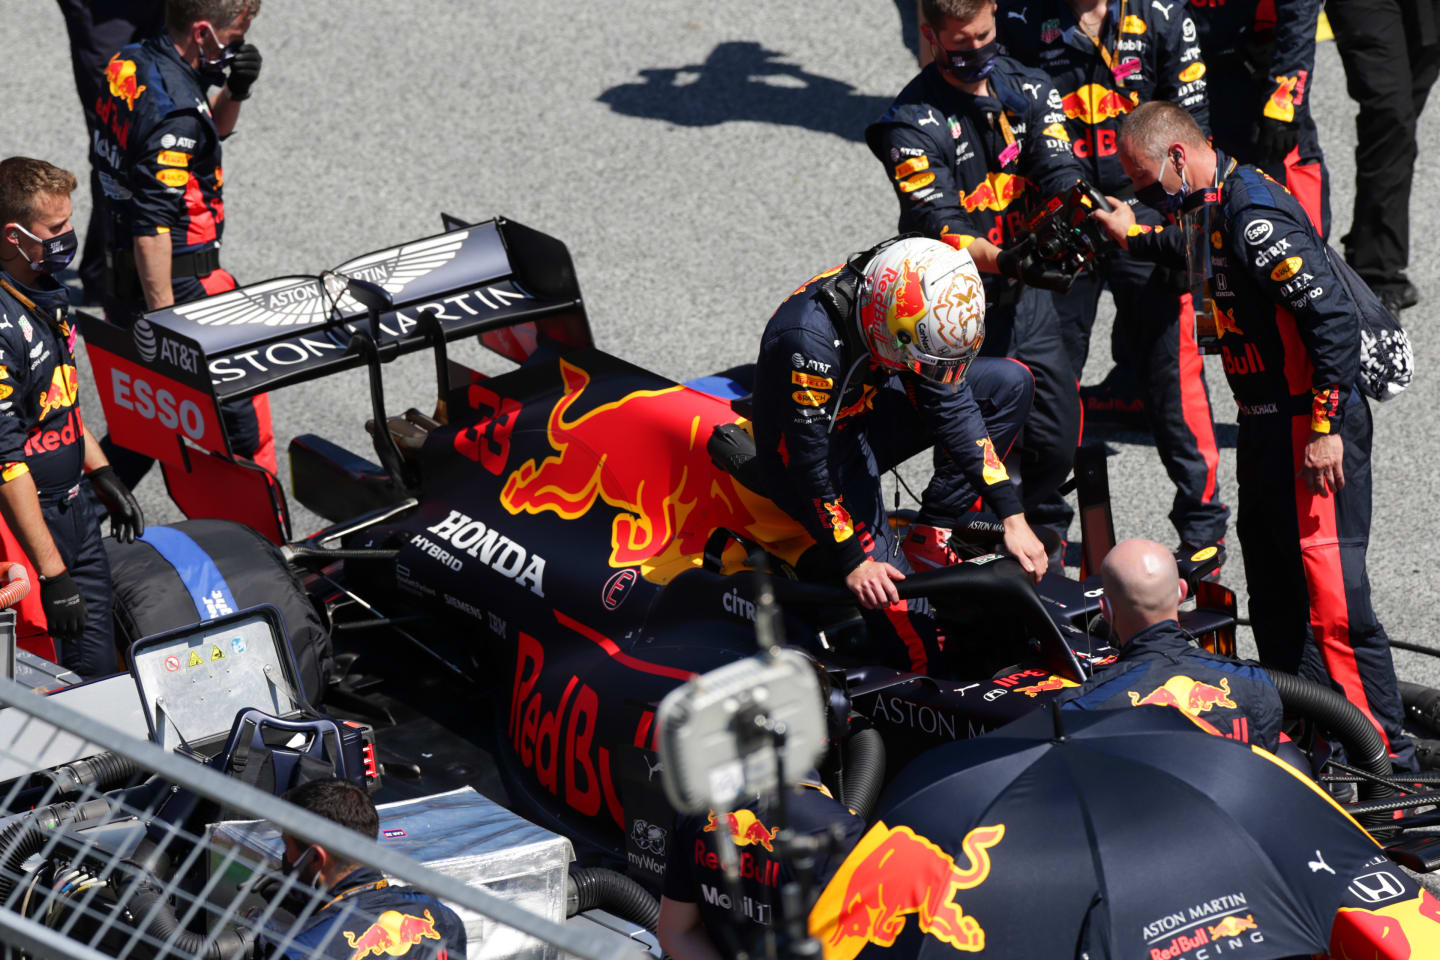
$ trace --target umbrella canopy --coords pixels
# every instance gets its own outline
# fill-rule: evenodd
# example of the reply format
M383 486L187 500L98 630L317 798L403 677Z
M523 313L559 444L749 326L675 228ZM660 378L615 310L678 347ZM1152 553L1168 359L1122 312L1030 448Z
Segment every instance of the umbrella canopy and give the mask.
M1347 883L1380 851L1371 837L1310 780L1263 750L1202 733L1183 714L1167 708L1033 714L988 735L932 750L907 767L886 792L877 821L833 876L811 913L810 926L829 960L888 957L946 956L958 949L991 957L1138 960L1252 960L1324 952ZM1055 733L1063 716L1063 739Z

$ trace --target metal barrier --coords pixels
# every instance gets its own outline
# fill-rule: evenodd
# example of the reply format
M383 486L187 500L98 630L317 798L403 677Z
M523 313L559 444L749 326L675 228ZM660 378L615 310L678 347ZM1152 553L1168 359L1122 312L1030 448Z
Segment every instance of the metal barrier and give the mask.
M304 843L317 845L344 861L371 866L386 876L587 960L637 960L639 952L536 915L488 891L442 874L357 833L183 757L109 727L7 680L0 679L0 704L26 716L0 744L0 758L33 765L38 745L69 734L133 763L152 786L109 791L51 776L19 777L4 793L2 810L30 809L0 826L0 943L33 956L79 958L247 957L269 957L287 950L323 909L335 918L324 941L306 949L356 957L402 956L401 946L439 937L423 919L386 911L376 918L356 911L354 898L332 903L330 895L263 861L246 859L243 844L220 846L182 825L173 808L193 798L218 804L227 817L261 820ZM471 944L467 955L476 957L481 945Z

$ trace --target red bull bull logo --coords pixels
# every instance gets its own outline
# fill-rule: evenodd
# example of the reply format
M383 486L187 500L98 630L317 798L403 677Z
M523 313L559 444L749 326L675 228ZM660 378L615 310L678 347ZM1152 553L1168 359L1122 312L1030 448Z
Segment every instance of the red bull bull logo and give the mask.
M148 87L138 84L135 61L121 60L117 52L110 60L105 70L105 76L111 96L124 100L128 109L133 110L135 102Z
M1008 481L1008 474L1003 463L996 453L991 440L988 436L975 442L982 449L983 457L982 475L985 482L992 485Z
M1248 914L1243 917L1232 916L1226 917L1218 924L1206 926L1211 940L1238 936L1247 931L1258 929L1258 924L1253 918L1253 914Z
M1067 118L1080 120L1088 125L1095 125L1130 112L1136 104L1131 98L1099 84L1091 83L1082 86L1072 93L1062 97L1061 106Z
M384 911L376 921L358 936L346 929L343 934L349 947L353 950L350 960L361 960L366 957L403 957L423 939L441 940L431 913L427 908L422 918L392 910Z
M1336 960L1416 960L1440 956L1440 902L1429 891L1422 888L1408 898L1378 909L1342 907L1337 913L1332 929L1329 955Z
M848 511L843 505L843 497L839 497L833 502L824 502L823 506L827 514L827 522L836 542L842 542L849 539L854 533L853 521Z
M1153 705L1172 707L1182 712L1209 733L1219 736L1219 730L1199 716L1217 707L1238 709L1237 704L1230 697L1229 678L1222 678L1218 687L1183 675L1176 675L1143 697L1134 691L1128 693L1132 706Z
M778 828L767 828L750 809L740 809L718 818L713 810L709 812L708 821L702 832L714 832L728 828L732 842L738 847L756 845L768 852L774 853L773 841L778 833Z
M928 312L924 295L923 281L918 271L907 258L903 264L901 272L893 287L886 311L886 326L890 333L902 344L913 344L916 339L916 324L925 317Z
M564 391L548 416L548 439L555 453L539 463L531 458L510 474L498 499L510 514L552 512L570 521L585 516L599 500L619 510L611 522L611 566L640 566L643 576L662 582L679 570L671 565L683 558L700 556L707 536L720 525L742 532L758 522L751 508L764 510L764 502L747 496L710 462L705 446L715 424L735 420L726 406L705 395L679 386L653 390L638 390L576 416L571 414L592 380L589 372L563 359L559 363ZM646 436L645 443L635 443L636 436Z
M1301 82L1301 75L1292 76L1275 76L1276 87L1267 100L1263 109L1263 116L1284 122L1294 122L1295 108L1303 99L1303 86Z
M73 406L78 399L78 376L75 366L65 364L56 368L52 376L52 380L48 387L41 392L39 399L40 410L38 419L43 420L53 411Z
M1057 691L1067 688L1079 687L1079 684L1058 676L1051 676L1040 682L1026 686L1014 688L1014 692L1022 693L1031 698L1036 698L1040 693Z
M920 930L960 951L977 952L985 950L985 932L977 917L967 915L954 900L956 893L983 885L991 870L991 849L1003 840L1005 829L1003 823L970 829L960 844L968 865L961 869L944 849L905 826L892 828L878 821L849 855L825 889L811 913L809 931L821 941L825 960L852 960L869 944L892 947L911 915L916 916Z
M1244 332L1238 325L1234 317L1233 309L1215 310L1214 314L1217 338L1223 337L1228 333L1233 333L1239 336L1245 336Z
M971 191L961 195L960 199L967 212L982 210L1002 211L1025 192L1029 185L1025 178L1011 174L999 173L989 173L984 180Z

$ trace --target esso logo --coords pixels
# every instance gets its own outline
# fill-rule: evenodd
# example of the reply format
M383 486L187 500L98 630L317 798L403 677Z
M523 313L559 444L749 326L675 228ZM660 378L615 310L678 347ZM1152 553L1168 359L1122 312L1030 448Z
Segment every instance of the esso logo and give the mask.
M132 411L142 418L156 421L167 430L177 430L198 443L205 437L205 423L201 408L193 400L178 400L169 390L162 388L157 390L146 380L112 368L112 399L117 406Z

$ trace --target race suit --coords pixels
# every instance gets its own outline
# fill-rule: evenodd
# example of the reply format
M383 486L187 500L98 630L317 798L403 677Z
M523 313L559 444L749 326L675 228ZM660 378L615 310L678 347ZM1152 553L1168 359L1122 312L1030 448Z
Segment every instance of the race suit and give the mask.
M1440 9L1433 0L1351 0L1329 5L1327 11L1346 76L1347 92L1356 103L1355 192L1351 229L1342 239L1347 260L1377 293L1399 296L1408 283L1405 272L1410 258L1410 202L1416 162L1419 153L1418 122L1440 71Z
M1244 164L1259 164L1256 136L1257 123L1291 124L1299 145L1285 159L1283 169L1266 170L1290 189L1324 237L1328 237L1330 225L1328 174L1307 93L1314 70L1316 26L1322 0L1231 0L1221 5L1192 5L1189 10L1197 28L1206 70L1211 127L1215 146Z
M777 504L804 526L818 544L801 559L801 575L840 580L868 559L888 562L907 574L913 573L888 522L880 475L920 452L937 446L944 452L922 497L919 522L945 527L954 526L981 495L1001 519L1021 512L1020 501L1003 462L1030 409L1034 382L1022 364L1006 359L977 357L959 385L943 386L912 377L893 375L873 361L852 318L862 257L806 283L781 305L765 328L755 372L754 435L765 488ZM932 608L924 597L865 613L871 639L884 647L877 654L896 667L925 672L938 663L940 645Z
M668 900L696 904L706 931L723 956L734 956L741 945L757 956L758 936L767 929L782 935L781 888L795 877L790 861L780 858L774 841L778 827L775 802L756 798L732 812L677 816L666 861L663 894ZM801 837L824 836L835 823L843 826L843 841L816 857L811 880L813 891L820 891L865 831L865 820L845 808L819 783L803 783L787 797L788 827ZM732 895L723 871L720 845L733 841L739 866L740 911L726 905ZM732 833L731 841L723 838L726 830Z
M1184 106L1207 130L1206 70L1185 5L1113 1L1109 6L1097 43L1087 35L1064 0L1005 0L997 13L999 37L1013 57L1050 75L1059 91L1059 106L1067 118L1074 152L1085 168L1087 179L1104 193L1133 203L1133 189L1117 157L1117 132L1123 117L1139 103L1161 98ZM1225 534L1229 511L1220 499L1217 448L1202 361L1194 342L1193 317L1188 296L1182 296L1169 273L1118 251L1103 259L1097 271L1081 275L1069 293L1057 301L1076 378L1083 372L1102 285L1110 288L1116 308L1112 349L1120 373L1133 375L1145 401L1145 412L1162 461L1177 490L1169 516L1183 542L1197 545L1218 542ZM1160 224L1159 215L1138 204L1135 212L1142 222Z
M172 246L172 292L177 305L236 288L235 278L218 264L225 219L220 140L198 72L181 59L167 33L163 33L119 50L106 68L107 83L96 103L92 158L107 196L110 215L107 232L110 281L105 306L109 321L128 327L144 312L145 304L135 269L134 238L169 234ZM275 472L276 463L267 396L220 404L231 450ZM114 445L107 437L103 444L122 481L132 488L148 470L152 460Z
M99 526L103 512L84 477L85 435L78 394L78 375L73 351L75 332L69 321L68 292L50 280L43 289L24 287L6 273L0 271L0 483L9 483L28 472L36 486L42 515L59 555L86 603L84 637L77 643L56 644L57 661L87 679L113 673L118 669L113 636L111 573ZM49 634L37 586L19 607L17 630L22 639ZM7 528L3 560L25 563L32 584L38 584L38 572Z
M1149 705L1168 706L1182 711L1205 732L1276 751L1282 725L1283 705L1271 679L1260 665L1212 654L1196 646L1193 637L1173 619L1166 619L1137 632L1123 645L1116 661L1102 668L1078 688L1066 691L1057 698L1068 709L1106 709Z
M1072 156L1058 96L1045 74L1027 69L1008 57L999 57L987 80L992 96L972 96L949 84L932 64L907 85L886 113L866 130L867 143L885 168L900 203L899 231L921 233L964 249L978 236L1000 246L1015 240L1031 212L1053 196L1074 186L1084 173ZM1035 379L1034 402L1019 442L1023 503L1030 523L1052 525L1063 536L1071 518L1069 507L1056 491L1070 473L1080 432L1080 409L1070 360L1061 335L1055 292L1031 287L996 274L984 274L986 297L986 335L982 355L1013 358L1025 364Z
M1373 423L1368 405L1358 388L1360 333L1356 305L1326 259L1329 251L1295 198L1254 167L1235 165L1219 153L1220 198L1210 224L1219 243L1212 252L1210 290L1217 306L1223 367L1238 405L1237 475L1239 491L1238 529L1250 598L1250 616L1262 663L1337 688L1378 727L1400 771L1416 769L1414 747L1401 730L1403 715L1388 638L1371 605L1366 563L1371 507L1370 453ZM1302 469L1305 447L1312 434L1337 434L1343 439L1344 488L1324 495L1312 494ZM1131 252L1178 266L1185 261L1178 230L1161 228L1130 237Z
M431 896L410 887L396 887L371 868L359 868L349 873L325 892L325 905L311 917L311 924L281 950L282 931L268 930L257 944L254 956L259 960L265 958L305 960L316 957L345 958L381 956L412 960L465 960L467 944L465 929L455 912Z

